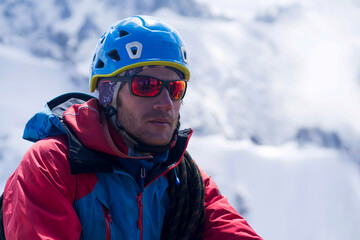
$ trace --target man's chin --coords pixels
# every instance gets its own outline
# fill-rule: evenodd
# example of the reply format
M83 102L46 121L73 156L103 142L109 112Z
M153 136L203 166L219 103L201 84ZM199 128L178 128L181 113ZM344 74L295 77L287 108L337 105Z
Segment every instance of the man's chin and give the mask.
M154 133L154 134L149 133L143 135L139 138L138 138L143 144L154 147L160 147L168 145L169 143L172 139L173 134L172 133L169 137L169 134L164 134L162 135L158 133Z
M168 145L171 140L172 139L162 140L158 140L148 141L144 141L140 139L141 142L146 145L153 147L162 147Z

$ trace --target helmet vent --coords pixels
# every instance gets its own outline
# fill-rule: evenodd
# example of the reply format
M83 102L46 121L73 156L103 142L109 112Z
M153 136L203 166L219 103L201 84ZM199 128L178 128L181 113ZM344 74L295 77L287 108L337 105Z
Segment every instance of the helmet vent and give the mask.
M115 49L111 50L108 54L108 56L112 59L117 62L118 61L120 61L120 57L118 51Z
M136 47L132 47L131 50L132 54L134 55L138 54L137 53L138 48Z
M185 46L182 46L181 49L183 61L186 63L188 63L188 59L187 52Z
M122 30L121 29L119 36L120 38L125 36L130 34L129 33L129 32Z
M96 68L103 68L104 66L104 62L103 62L99 59L96 65Z
M105 36L101 39L100 44L102 44L103 43L106 37Z
M127 44L126 43L126 48L128 55L129 55L130 59L137 59L141 57L142 49L142 44L140 42L134 41L135 42L131 42Z

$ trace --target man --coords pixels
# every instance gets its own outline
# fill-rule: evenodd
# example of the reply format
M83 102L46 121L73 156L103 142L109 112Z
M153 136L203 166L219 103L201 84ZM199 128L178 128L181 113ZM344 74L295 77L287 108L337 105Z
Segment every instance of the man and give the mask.
M185 46L176 30L158 19L147 16L134 16L114 24L99 40L91 66L90 91L99 90L99 99L84 94L70 93L51 100L44 111L37 114L29 121L25 129L24 138L36 142L27 152L16 170L10 177L6 185L3 197L4 230L6 239L185 239L261 239L219 192L215 184L207 174L199 168L186 151L187 144L192 133L190 129L180 131L179 112L190 76L187 63L187 54Z

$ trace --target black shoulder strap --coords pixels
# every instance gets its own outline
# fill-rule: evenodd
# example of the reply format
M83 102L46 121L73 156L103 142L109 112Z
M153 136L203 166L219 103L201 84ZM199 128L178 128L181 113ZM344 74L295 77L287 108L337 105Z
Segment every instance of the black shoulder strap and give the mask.
M69 162L70 166L71 174L91 173L108 172L113 172L113 166L117 165L116 161L117 157L112 155L90 149L84 146L76 136L74 132L64 123L63 126L67 132L69 144Z
M3 223L3 193L0 198L0 240L5 240L4 226Z

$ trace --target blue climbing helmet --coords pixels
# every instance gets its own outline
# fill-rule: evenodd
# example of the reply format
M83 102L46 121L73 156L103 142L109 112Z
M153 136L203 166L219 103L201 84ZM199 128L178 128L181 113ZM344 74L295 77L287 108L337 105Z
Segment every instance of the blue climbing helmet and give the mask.
M152 65L160 65L172 67L181 71L188 81L190 77L190 72L188 66L187 54L185 45L177 31L173 27L154 17L148 16L132 16L113 24L103 35L98 41L90 68L90 76L89 83L91 92L94 92L97 87L97 82L100 77L110 77L115 76L123 71L137 67Z

